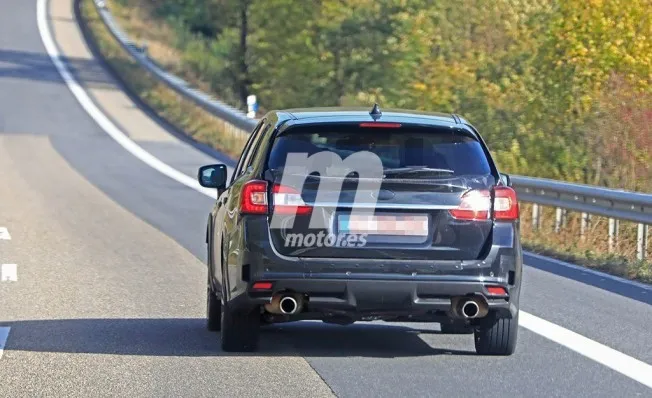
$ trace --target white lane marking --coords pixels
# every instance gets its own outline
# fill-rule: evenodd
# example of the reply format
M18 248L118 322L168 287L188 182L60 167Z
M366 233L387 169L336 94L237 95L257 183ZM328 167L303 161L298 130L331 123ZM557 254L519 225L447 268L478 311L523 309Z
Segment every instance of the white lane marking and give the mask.
M551 258L531 252L524 252L524 255L559 265L565 267L574 269L581 272L591 274L606 279L617 281L621 283L630 285L648 291L652 292L652 285L649 285L639 282L622 278L617 276L608 274L586 267Z
M85 111L94 119L97 124L119 144L130 153L156 170L176 181L208 196L213 198L217 196L216 190L204 188L194 179L182 173L163 162L145 150L129 138L98 108L75 79L61 58L59 51L50 32L47 19L48 0L38 0L37 9L37 22L39 31L46 50L56 68L68 87Z
M0 270L0 282L10 281L14 282L17 281L17 265L15 264L2 264Z
M582 355L614 370L648 387L652 388L652 366L644 362L624 354L611 348L550 322L525 312L521 311L519 315L519 325L529 330L568 348Z
M0 227L0 240L11 240L11 236L9 233L8 229L5 227Z
M12 329L9 327L0 327L0 359L2 358L8 337L10 329Z
M129 152L163 174L179 182L208 196L215 198L215 191L202 188L198 182L164 163L133 142L98 109L69 71L65 63L61 60L58 50L50 33L47 21L47 0L38 0L37 14L39 31L49 56L70 90L86 111L96 122L108 134ZM522 311L520 311L520 325L536 333L617 371L652 388L652 382L642 378L642 373L648 372L649 365L561 327Z

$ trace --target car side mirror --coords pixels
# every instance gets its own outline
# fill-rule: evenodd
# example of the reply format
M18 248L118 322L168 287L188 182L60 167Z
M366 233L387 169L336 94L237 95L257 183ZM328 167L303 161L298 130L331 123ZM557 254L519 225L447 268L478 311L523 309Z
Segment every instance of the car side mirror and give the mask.
M219 190L222 190L226 188L227 176L227 169L226 165L222 164L216 164L212 165L208 165L200 167L198 173L198 180L199 184L203 187L210 188L215 188Z
M500 181L504 186L511 187L512 185L511 179L509 175L500 173Z

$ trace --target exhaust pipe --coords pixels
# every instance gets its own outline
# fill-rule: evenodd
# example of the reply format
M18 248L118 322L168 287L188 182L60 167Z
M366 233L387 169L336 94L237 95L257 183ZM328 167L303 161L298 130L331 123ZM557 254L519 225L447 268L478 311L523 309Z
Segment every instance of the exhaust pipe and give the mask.
M291 315L301 312L303 304L303 299L302 295L298 294L275 294L271 299L269 303L265 304L265 310L270 313L274 314Z
M463 304L461 313L462 313L464 317L471 319L471 318L475 318L479 313L480 309L477 303L471 300L469 300Z
M472 319L485 317L488 313L488 306L485 299L480 296L475 296L471 297L456 297L452 299L451 311L451 315L457 318Z
M281 313L288 315L295 314L298 308L298 304L296 300L291 296L285 296L287 297L283 297L280 301L280 305L279 306Z

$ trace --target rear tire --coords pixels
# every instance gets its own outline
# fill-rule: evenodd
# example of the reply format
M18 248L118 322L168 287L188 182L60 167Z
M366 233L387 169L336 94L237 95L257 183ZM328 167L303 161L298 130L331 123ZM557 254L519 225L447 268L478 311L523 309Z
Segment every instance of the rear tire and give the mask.
M255 310L245 313L231 311L228 305L222 305L221 342L222 350L228 352L249 352L257 350L259 338L260 320L260 314Z
M481 355L498 355L507 356L512 355L515 351L517 341L518 329L518 314L513 318L498 318L491 316L478 326L474 332L476 352Z
M221 306L222 308L220 297L217 295L212 286L210 272L210 268L209 271L207 286L207 329L210 331L220 331L221 327Z
M248 312L233 311L226 300L225 289L223 285L222 289L221 322L221 346L223 351L230 352L249 352L257 350L258 346L261 317L259 312L255 309Z

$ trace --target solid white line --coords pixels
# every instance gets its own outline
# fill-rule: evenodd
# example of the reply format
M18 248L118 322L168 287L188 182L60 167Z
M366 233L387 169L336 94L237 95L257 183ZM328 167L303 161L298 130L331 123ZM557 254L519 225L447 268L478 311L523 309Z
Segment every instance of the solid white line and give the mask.
M549 262L561 266L573 269L581 272L591 274L606 279L612 280L648 291L652 292L652 286L644 283L631 280L608 274L589 268L548 257L539 254L528 252L524 252L524 255L533 257L540 260Z
M145 163L170 178L210 197L217 198L216 190L204 188L194 179L173 168L152 155L130 139L103 113L98 108L88 95L75 79L62 59L49 29L48 22L47 0L38 0L37 9L37 22L39 31L46 50L57 70L74 96L83 108L95 121L101 128L126 150Z
M5 227L0 227L0 240L11 240L11 236L9 233L8 229Z
M17 281L17 265L15 264L2 264L0 268L0 282L10 281L14 282Z
M651 388L652 388L652 366L646 363L622 353L604 345L555 324L522 311L520 311L519 318L519 325L531 331L568 348L582 355L616 371Z
M129 152L163 174L210 197L215 197L215 191L202 188L198 182L164 163L133 142L98 109L72 75L65 64L60 58L59 52L49 31L47 20L47 0L38 0L37 14L39 31L47 51L55 66L75 97L86 111L97 123L108 134ZM649 365L564 328L534 316L521 310L520 315L520 325L536 333L621 373L652 388L652 378L643 376L652 374L652 369Z
M10 330L12 328L8 327L0 327L0 359L2 358Z

